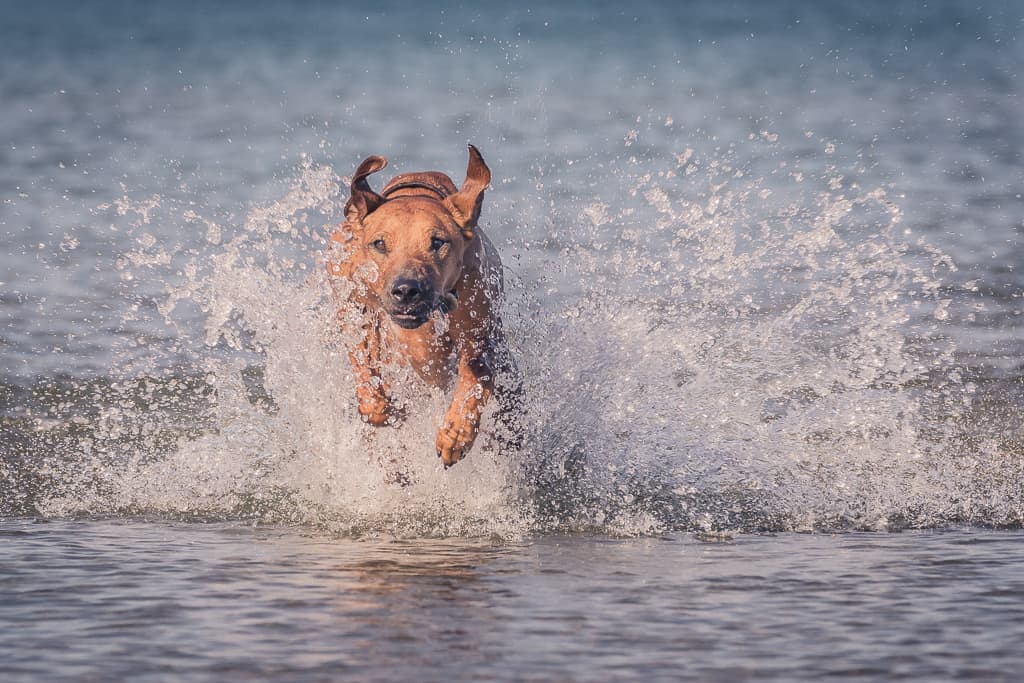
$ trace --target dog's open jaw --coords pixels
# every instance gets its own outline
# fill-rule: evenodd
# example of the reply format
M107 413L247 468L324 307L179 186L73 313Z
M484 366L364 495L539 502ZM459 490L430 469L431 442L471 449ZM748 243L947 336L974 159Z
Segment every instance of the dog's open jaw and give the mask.
M393 322L402 328L410 330L419 328L429 320L433 309L421 309L416 310L398 311L391 311L390 316Z
M397 308L389 311L390 318L400 327L404 329L416 329L428 322L435 311L443 315L447 315L456 310L458 303L456 292L452 290L435 300L431 306L419 306L411 308Z

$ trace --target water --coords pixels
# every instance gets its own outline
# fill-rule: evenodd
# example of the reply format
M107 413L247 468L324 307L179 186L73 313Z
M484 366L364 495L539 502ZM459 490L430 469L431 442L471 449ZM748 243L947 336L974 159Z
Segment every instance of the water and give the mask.
M360 541L280 528L96 520L4 523L0 532L12 550L0 571L5 680L305 680L309 681L484 680L816 681L837 675L849 680L1013 680L1020 667L1024 581L1020 532L935 531L899 534L775 535L709 539L689 537L632 539L550 536L499 544L479 539Z
M268 554L258 577L228 562L224 581L261 581L294 552L311 553L310 562L375 562L397 551L473 570L500 596L507 568L554 608L622 624L621 648L589 640L572 660L622 657L623 677L665 663L666 628L615 602L616 563L637 556L634 597L652 614L676 615L684 587L699 579L741 584L748 611L709 622L687 658L693 678L821 677L817 666L795 653L773 667L770 652L794 652L806 641L795 625L740 665L731 637L767 643L756 585L729 577L764 558L823 564L861 543L876 561L859 574L865 602L837 606L839 617L798 611L849 584L841 564L822 568L832 579L775 595L779 614L800 614L813 633L841 620L851 657L832 664L864 678L998 678L1012 672L1013 614L991 607L1014 578L1012 558L1024 513L1024 312L1020 7L1014 2L895 7L879 2L841 9L808 3L703 5L580 3L545 7L292 4L42 4L7 11L0 35L0 457L0 513L21 587L49 581L53 558L81 540L83 574L112 572L103 607L131 610L129 567L147 562L146 550L119 545L117 563L104 559L111 536L154 540L154 554L195 543L217 558L257 542ZM525 384L522 448L503 451L490 417L470 458L445 473L430 448L446 397L409 384L397 388L416 408L402 428L376 431L360 424L322 262L328 228L341 218L347 176L367 154L386 155L394 173L437 168L462 178L467 140L479 146L495 174L482 223L505 261L508 298L502 313ZM280 658L253 673L242 656L303 610L276 603L233 640L187 671L174 655L141 650L115 628L96 636L112 652L97 677L145 672L217 679L220 664L271 678ZM914 604L924 622L950 610L984 629L920 640L918 621L886 620L904 629L902 650L871 665L879 631L860 622L898 574L923 593ZM460 618L465 634L492 618L524 640L501 651L508 678L593 678L598 670L541 658L531 604L512 603ZM389 621L390 603L336 618L355 629L374 623L382 652L399 652L406 636ZM188 602L173 559L163 558L145 581L173 605ZM22 674L82 677L90 659L54 654ZM52 597L21 592L4 617L29 629ZM931 551L977 569L963 587L915 559ZM292 640L284 648L315 681L333 656ZM528 559L548 556L563 570L593 569L574 592ZM231 615L210 612L208 643L231 637ZM95 611L72 601L60 622L91 627ZM494 678L475 659L447 677ZM381 660L369 669L384 680L404 663ZM710 591L706 609L734 604L725 592ZM321 583L295 567L285 573L304 587ZM682 570L697 555L711 558L698 576ZM387 483L395 465L410 476L405 488ZM5 639L2 662L25 646ZM356 633L334 650L359 647Z

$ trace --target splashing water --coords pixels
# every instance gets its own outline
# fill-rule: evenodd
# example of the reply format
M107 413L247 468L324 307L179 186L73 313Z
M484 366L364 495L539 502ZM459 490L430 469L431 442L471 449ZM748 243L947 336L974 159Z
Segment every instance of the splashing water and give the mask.
M884 528L962 523L1019 524L1023 502L1020 465L1005 448L969 433L964 416L971 400L938 324L948 303L939 296L949 259L903 232L900 210L883 189L865 189L825 164L817 178L798 173L756 177L734 152L705 155L688 148L665 158L628 156L610 161L595 196L568 196L538 171L534 204L491 192L484 212L507 267L507 294L503 315L525 388L520 449L502 448L492 414L485 417L484 432L468 459L444 472L431 449L446 397L408 380L398 388L411 410L402 427L375 429L358 420L352 379L324 273L325 226L339 217L345 183L329 167L305 160L283 199L250 209L244 220L212 215L156 197L104 206L130 222L139 246L118 263L126 289L138 298L123 324L166 326L170 343L122 349L124 381L83 386L63 403L91 406L32 461L30 474L6 472L24 500L5 503L50 515L121 512L309 524L351 534L451 535L590 530L625 535L671 530ZM206 240L203 246L161 244L146 233L153 221L173 221ZM404 486L391 483L396 470L409 480Z

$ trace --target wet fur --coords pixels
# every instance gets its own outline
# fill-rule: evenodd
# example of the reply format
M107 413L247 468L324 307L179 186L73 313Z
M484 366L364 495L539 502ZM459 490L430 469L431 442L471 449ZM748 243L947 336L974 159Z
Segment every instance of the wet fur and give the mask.
M406 173L393 179L380 194L371 189L366 178L385 167L387 160L373 155L362 162L353 176L345 221L331 236L334 251L327 266L334 280L340 322L357 342L348 352L356 380L357 409L365 421L377 427L397 423L400 419L380 370L389 363L408 363L426 383L446 390L454 383L454 395L436 437L435 450L447 468L466 456L476 439L483 409L495 391L495 372L504 348L497 306L502 293L501 265L497 253L478 226L484 192L492 176L478 150L470 144L466 180L459 190L443 172Z

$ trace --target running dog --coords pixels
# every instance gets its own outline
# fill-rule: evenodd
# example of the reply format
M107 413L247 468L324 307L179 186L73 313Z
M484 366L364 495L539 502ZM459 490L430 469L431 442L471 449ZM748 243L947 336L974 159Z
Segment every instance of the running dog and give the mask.
M482 410L495 391L495 373L506 356L497 310L503 287L500 261L497 252L478 226L484 194L492 175L478 150L471 144L465 182L459 190L447 175L434 171L401 174L391 180L378 195L366 180L388 164L382 156L369 156L359 165L352 177L344 221L331 236L332 252L327 261L338 306L339 321L348 338L358 340L348 351L355 377L358 411L365 421L375 426L397 423L401 418L380 371L386 364L409 364L426 383L446 390L455 382L454 395L436 437L436 450L446 469L465 457L477 437Z

